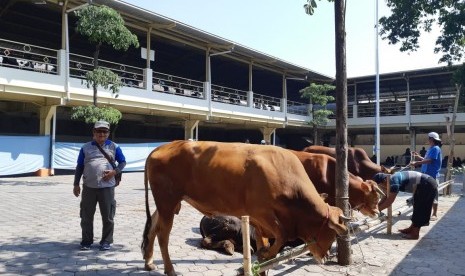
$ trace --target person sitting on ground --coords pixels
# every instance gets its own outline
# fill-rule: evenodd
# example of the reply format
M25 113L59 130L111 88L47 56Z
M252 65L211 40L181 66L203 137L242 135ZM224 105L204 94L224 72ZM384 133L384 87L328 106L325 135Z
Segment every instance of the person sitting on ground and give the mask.
M437 191L438 185L434 178L426 174L414 171L401 171L390 175L390 192L388 196L383 198L379 203L378 208L380 211L392 205L399 191L413 193L413 213L411 218L412 224L407 228L398 230L403 234L403 238L410 239L419 239L419 234L421 226L428 226L430 221L430 214L434 200L437 196L438 190ZM373 180L379 184L384 183L385 185L389 174L379 173L374 176Z

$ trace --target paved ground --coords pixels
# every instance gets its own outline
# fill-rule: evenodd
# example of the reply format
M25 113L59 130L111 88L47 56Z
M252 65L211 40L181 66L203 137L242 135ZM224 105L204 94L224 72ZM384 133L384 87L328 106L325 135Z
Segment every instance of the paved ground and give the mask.
M140 246L143 227L145 222L143 177L142 173L125 173L121 187L117 188L117 208L115 238L115 243L111 251L101 252L96 247L86 252L79 251L80 234L79 219L79 199L72 195L72 175L62 175L42 178L36 177L0 178L0 275L124 275L141 274L162 275L163 268L157 244L155 248L157 270L150 273L144 271ZM421 229L421 239L417 241L403 240L398 234L386 235L385 222L359 234L352 239L353 264L349 266L338 266L334 261L320 266L308 257L300 257L270 271L268 275L465 275L465 237L464 233L465 217L465 200L461 195L462 182L459 178L453 188L453 196L440 196L439 213L439 220ZM175 219L170 242L170 254L176 269L184 275L235 275L242 262L242 254L236 253L233 257L216 252L199 249L200 236L198 226L201 216L197 211L185 203L180 214ZM399 228L410 225L409 217L410 211L394 220L393 233ZM100 216L97 212L95 228L96 240L100 238ZM399 198L394 204L402 204L405 198Z

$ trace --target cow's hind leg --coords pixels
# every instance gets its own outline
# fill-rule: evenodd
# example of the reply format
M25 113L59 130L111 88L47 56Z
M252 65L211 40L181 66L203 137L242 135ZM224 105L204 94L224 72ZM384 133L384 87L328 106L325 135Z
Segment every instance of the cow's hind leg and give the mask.
M169 237L173 224L174 216L174 212L164 214L160 214L157 225L156 224L157 234L158 240L164 265L164 273L168 275L168 276L172 276L176 275L174 268L170 259L168 249Z
M151 219L151 225L147 225L145 226L150 228L148 228L148 232L144 233L144 242L142 246L145 263L145 269L150 271L155 269L155 265L153 263L154 244L155 238L157 235L157 230L156 226L158 222L158 211L155 211L152 216Z

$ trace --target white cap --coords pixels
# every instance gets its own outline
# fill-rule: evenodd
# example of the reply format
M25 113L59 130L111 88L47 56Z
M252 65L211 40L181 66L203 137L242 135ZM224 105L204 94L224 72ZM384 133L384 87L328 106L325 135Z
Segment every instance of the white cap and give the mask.
M100 120L102 121L98 121L94 124L94 128L96 129L101 128L110 129L110 124L108 122L104 121Z
M428 132L428 137L433 139L437 141L441 141L440 137L439 137L438 133L434 132L430 132L429 134Z
M261 144L266 144L266 141L265 140L261 140Z

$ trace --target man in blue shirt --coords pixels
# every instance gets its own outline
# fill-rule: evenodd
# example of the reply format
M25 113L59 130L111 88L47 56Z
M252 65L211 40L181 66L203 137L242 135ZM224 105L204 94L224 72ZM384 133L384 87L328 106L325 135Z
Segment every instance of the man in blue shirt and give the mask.
M428 135L428 142L430 146L426 153L425 157L423 157L419 154L417 152L413 152L414 160L419 158L419 161L415 161L411 162L411 165L416 166L421 165L421 172L429 175L438 181L439 173L442 163L442 152L440 147L442 146L441 140L437 132L429 132ZM438 199L439 198L435 198L432 209L432 220L437 220Z
M80 183L81 175L83 179L83 187L80 208L80 212L82 233L81 250L89 250L93 242L94 235L93 230L93 221L97 203L99 203L99 207L102 218L102 236L100 242L100 250L109 250L113 241L114 223L114 219L116 204L114 193L114 189L116 185L115 175L121 172L126 165L126 161L120 147L115 143L108 139L110 128L109 122L104 121L99 121L95 123L93 130L93 140L83 145L79 152L75 174L73 193L77 198L81 194ZM116 160L118 164L115 169L99 148L98 144L102 150L106 152L113 162Z
M413 193L413 213L411 218L412 224L407 228L398 230L403 233L403 237L407 239L418 239L421 226L428 226L430 219L430 212L434 200L438 193L436 180L429 175L414 171L402 171L391 174L389 179L390 191L389 196L382 199L379 204L378 207L380 211L392 205L399 191ZM374 176L373 180L379 184L386 183L389 176L388 174L379 173Z

